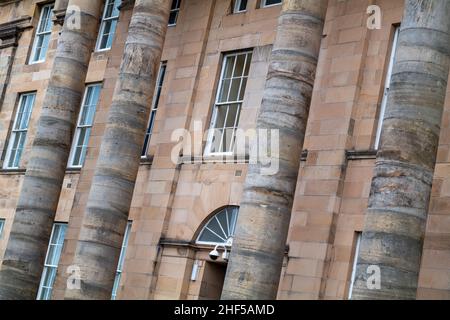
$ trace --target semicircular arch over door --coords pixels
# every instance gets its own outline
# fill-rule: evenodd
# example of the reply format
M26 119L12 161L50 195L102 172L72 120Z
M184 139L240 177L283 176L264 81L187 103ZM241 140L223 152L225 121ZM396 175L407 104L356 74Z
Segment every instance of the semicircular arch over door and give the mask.
M233 237L235 233L236 224L239 210L239 207L235 206L227 206L219 211L210 218L203 227L198 236L196 240L196 244L214 245L221 244L225 245L229 244L229 239Z

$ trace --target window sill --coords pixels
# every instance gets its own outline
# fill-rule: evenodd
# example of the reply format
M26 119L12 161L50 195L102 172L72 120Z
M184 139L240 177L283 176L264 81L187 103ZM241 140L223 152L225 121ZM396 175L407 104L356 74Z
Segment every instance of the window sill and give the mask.
M240 156L232 155L215 155L193 156L181 156L180 160L180 164L199 164L216 163L221 164L219 163L230 164L240 164L249 163L249 156L247 153L244 157Z
M0 174L3 175L21 175L25 174L26 170L26 169L21 168L7 169L4 168L0 169Z
M70 167L66 168L66 174L76 174L81 172L82 167Z
M370 149L368 150L346 150L346 156L347 160L371 160L376 159L377 151L379 150Z
M281 2L279 3L268 5L262 5L257 9L263 9L270 8L278 6L281 6L282 4Z
M150 165L150 166L152 165L154 156L153 155L149 155L146 157L141 157L140 161L140 165Z
M23 175L26 173L26 169L24 168L19 168L17 169L0 169L0 175ZM80 173L82 168L67 168L65 174L78 174Z
M36 65L44 63L46 60L41 60L39 61L29 62L28 65Z

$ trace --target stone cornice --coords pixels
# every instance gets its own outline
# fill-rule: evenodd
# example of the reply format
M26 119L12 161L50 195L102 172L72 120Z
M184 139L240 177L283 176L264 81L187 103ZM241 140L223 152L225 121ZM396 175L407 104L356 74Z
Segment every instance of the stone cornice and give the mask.
M19 37L23 31L28 28L32 28L31 21L31 16L24 16L6 23L0 24L0 41L1 39L0 48L1 49L13 46L17 46Z
M58 24L62 26L64 23L65 18L66 14L66 9L61 9L59 10L53 10L53 16L52 20L54 24Z
M134 6L135 0L122 0L122 2L120 6L117 8L122 11L123 10L128 10L133 8Z

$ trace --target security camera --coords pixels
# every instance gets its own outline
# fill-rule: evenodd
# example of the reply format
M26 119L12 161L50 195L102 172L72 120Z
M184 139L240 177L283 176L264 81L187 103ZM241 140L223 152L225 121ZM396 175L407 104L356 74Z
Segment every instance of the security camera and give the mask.
M216 249L212 250L209 254L209 256L212 260L216 260L218 259L220 255L218 251L216 250L218 249Z
M222 255L222 259L225 261L228 261L229 259L229 253L226 251L224 251Z

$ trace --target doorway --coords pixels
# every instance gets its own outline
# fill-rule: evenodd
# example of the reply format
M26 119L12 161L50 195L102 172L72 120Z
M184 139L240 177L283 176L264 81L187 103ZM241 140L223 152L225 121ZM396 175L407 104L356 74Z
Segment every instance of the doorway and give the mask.
M202 280L200 290L199 296L199 300L220 300L221 295L224 283L225 276L227 268L227 263L219 262L214 262L206 261Z

